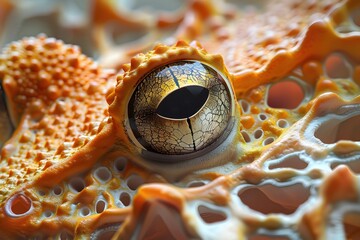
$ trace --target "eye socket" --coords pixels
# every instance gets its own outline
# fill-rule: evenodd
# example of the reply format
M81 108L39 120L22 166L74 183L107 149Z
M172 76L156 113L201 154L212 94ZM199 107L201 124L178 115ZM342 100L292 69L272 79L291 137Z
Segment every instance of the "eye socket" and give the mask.
M224 132L234 111L232 94L228 80L212 68L202 63L195 61L181 61L156 68L140 80L129 102L128 109L128 127L127 132L131 140L140 147L149 151L164 154L178 155L196 152L207 147L216 141Z

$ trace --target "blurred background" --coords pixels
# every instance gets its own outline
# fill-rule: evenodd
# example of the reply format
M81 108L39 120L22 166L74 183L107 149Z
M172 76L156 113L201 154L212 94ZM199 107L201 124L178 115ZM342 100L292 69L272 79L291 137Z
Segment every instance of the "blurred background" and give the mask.
M190 5L196 2L212 2L217 11L225 7L231 11L240 10L247 12L252 10L261 11L267 0L140 0L0 0L0 50L7 43L29 36L35 36L41 33L60 39L67 43L79 45L85 54L96 59L103 57L111 60L113 56L106 55L122 54L130 49L135 53L142 51L158 41L165 43L173 43L174 34L187 13Z
M158 28L159 20L167 18L171 21L177 21L180 16L186 2L182 0L169 0L165 1L161 0L0 0L0 49L7 43L28 36L35 36L44 32L47 36L61 39L65 42L81 46L83 52L89 56L96 58L110 50L112 47L146 39L150 33L153 35L154 30ZM165 32L171 33L172 24L168 24L167 28Z

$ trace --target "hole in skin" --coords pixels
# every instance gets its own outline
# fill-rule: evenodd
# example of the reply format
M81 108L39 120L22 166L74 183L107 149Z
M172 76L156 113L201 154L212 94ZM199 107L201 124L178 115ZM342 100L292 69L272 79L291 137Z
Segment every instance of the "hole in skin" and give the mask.
M271 164L269 165L269 169L290 168L301 170L306 168L308 165L309 164L305 162L300 159L299 156L295 155L292 156L288 157L287 157L280 162Z
M325 71L327 76L331 78L348 78L351 76L351 72L349 67L345 60L344 61L344 57L338 54L331 54L325 61Z
M9 199L7 203L6 210L10 216L14 217L18 217L26 215L26 214L30 213L30 212L32 208L32 201L26 196L22 194L17 194Z
M89 208L87 207L82 207L80 210L80 216L84 217L90 215L91 212Z
M285 128L288 127L289 124L288 123L285 119L279 119L277 122L277 126L281 128Z
M71 179L69 185L70 189L74 192L76 192L74 193L80 192L85 188L85 184L84 180L79 177L78 177Z
M360 130L359 132L360 124L360 115L356 115L346 120L336 123L335 121L331 121L331 120L324 123L315 131L315 137L322 141L323 143L328 144L332 144L338 141L343 140L356 141L360 141Z
M52 216L53 214L53 212L49 210L48 210L44 212L44 217L48 218Z
M343 226L346 237L346 239L360 239L360 213L353 213L349 212L351 213L346 213L343 218Z
M111 178L112 177L111 174L110 170L106 167L101 167L97 168L94 172L94 176L99 182L104 183L108 182Z
M114 169L119 172L122 172L125 168L127 163L127 159L123 157L120 157L116 159L114 163Z
M127 181L127 185L129 188L130 189L134 191L145 182L144 181L139 175L134 174L129 177Z
M199 86L186 86L188 87L183 87L176 90L172 92L163 99L160 103L155 112L160 116L171 119L183 119L190 118L194 115L199 111L200 111L205 104L209 96L209 89Z
M226 220L227 216L223 213L219 211L212 209L202 205L201 204L198 208L198 212L203 221L209 224L219 222Z
M255 131L254 134L254 138L257 139L261 138L263 135L263 130L261 129L259 129Z
M263 114L259 114L258 116L261 121L263 121L267 119L267 115L262 113Z
M360 115L359 115L352 117L340 123L337 133L336 141L342 140L359 141L360 141L360 130L359 132L360 124Z
M300 205L306 201L310 197L310 192L308 188L305 188L301 183L297 183L289 186L281 186L281 187L270 184L266 184L259 186L253 186L242 189L237 193L242 202L250 208L261 213L266 214L276 213L281 214L286 214L288 215L294 213Z
M251 141L251 139L249 135L246 131L241 131L241 133L246 143L252 142Z
M273 142L274 142L275 139L272 137L268 137L270 138L265 139L263 143L264 146L271 144Z
M249 104L249 103L243 100L241 100L240 103L240 105L244 113L250 112L249 111L249 107L250 109Z
M55 186L53 190L53 194L57 196L61 195L63 192L62 188L61 187L57 185L58 186Z
M98 212L98 214L103 212L106 208L107 203L103 200L101 199L97 201L96 203L96 207L95 208L97 214Z
M331 165L331 169L333 170L340 165L345 165L351 169L351 171L352 171L357 174L360 174L360 159L352 161L348 162L346 162L340 163L342 162L332 163Z
M122 192L120 195L119 199L125 207L129 206L131 203L131 195L130 197L129 193L125 192Z
M43 190L39 190L38 193L39 196L45 196L46 194L47 193Z
M289 81L284 81L276 83L271 86L270 87L267 96L267 105L272 108L276 108L293 109L297 108L303 100L304 98L304 92L301 86L295 82L291 81L287 80Z

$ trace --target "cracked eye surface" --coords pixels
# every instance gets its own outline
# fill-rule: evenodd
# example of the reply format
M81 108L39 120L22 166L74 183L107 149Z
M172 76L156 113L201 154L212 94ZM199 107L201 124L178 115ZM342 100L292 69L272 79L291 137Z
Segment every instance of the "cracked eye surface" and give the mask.
M233 113L233 105L232 94L228 80L212 68L202 63L194 61L182 61L162 66L155 69L144 77L137 86L132 96L128 106L128 121L129 125L128 134L131 140L137 145L149 151L164 154L178 154L176 155L191 153L203 149L216 141L224 132L228 124Z

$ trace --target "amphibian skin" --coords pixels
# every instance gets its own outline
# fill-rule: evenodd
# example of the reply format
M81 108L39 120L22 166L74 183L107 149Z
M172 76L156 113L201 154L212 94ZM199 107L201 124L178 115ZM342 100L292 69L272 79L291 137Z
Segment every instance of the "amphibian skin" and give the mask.
M80 48L46 36L28 37L7 45L0 54L0 77L8 111L3 110L1 122L11 121L14 131L9 139L0 138L2 146L0 168L0 236L4 239L288 239L360 239L360 154L360 42L359 1L267 1L259 11L244 11L224 2L193 0L176 16L161 17L149 22L146 17L132 20L118 13L111 7L112 1L99 0L92 2L101 13L95 11L92 16L95 36L100 57L97 62L82 54ZM136 45L130 48L120 47L107 51L108 43L104 42L105 23L114 19L137 29L144 28L161 33L169 26L177 28L171 37ZM7 9L17 8L4 0Z

